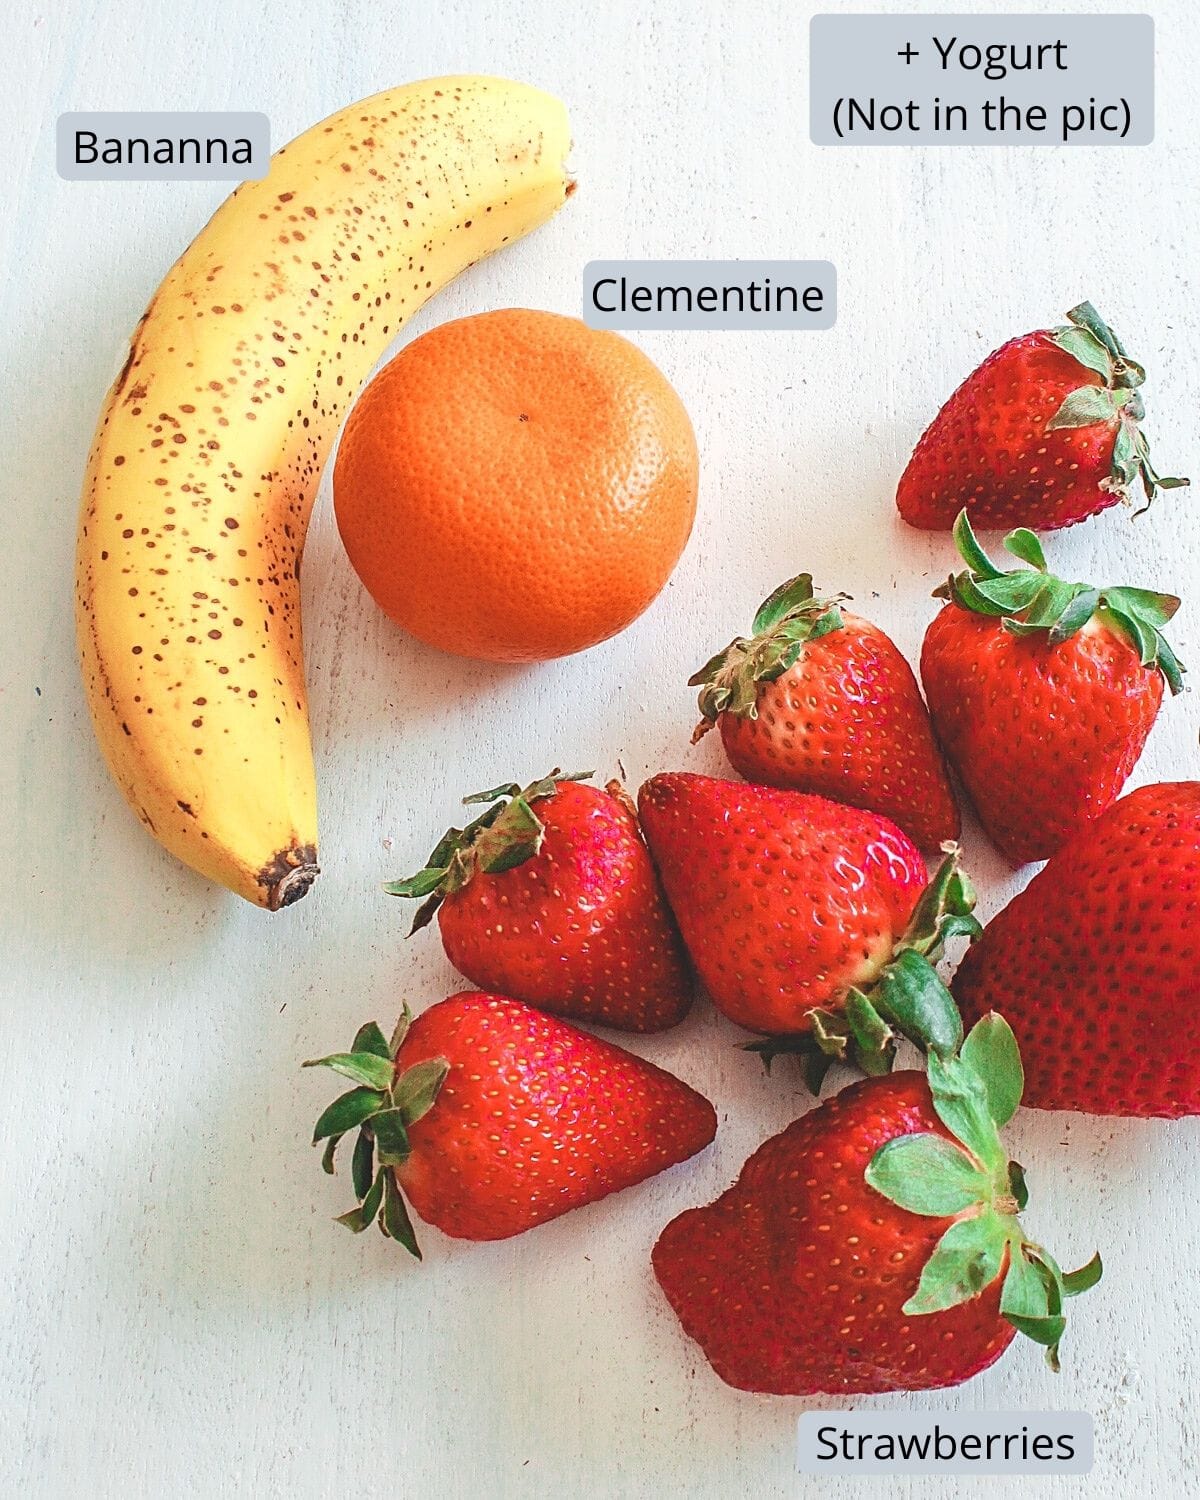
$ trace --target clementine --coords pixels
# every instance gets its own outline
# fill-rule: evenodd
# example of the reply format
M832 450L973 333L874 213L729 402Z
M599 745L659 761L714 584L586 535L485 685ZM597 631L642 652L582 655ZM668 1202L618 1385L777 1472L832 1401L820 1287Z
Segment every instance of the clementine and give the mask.
M541 660L577 652L619 632L643 612L661 590L687 541L694 518L698 478L697 446L688 416L675 390L647 356L614 332L591 330L576 318L514 308L464 318L436 327L405 347L370 383L349 417L334 470L336 520L350 560L368 591L391 618L426 643L461 656L508 661Z

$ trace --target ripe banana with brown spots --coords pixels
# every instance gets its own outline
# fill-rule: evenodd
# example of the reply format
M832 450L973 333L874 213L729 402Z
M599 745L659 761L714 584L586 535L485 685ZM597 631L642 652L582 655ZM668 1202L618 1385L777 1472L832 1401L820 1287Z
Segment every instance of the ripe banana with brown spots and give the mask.
M127 359L103 406L87 469L77 552L77 624L84 679L98 737L116 781L147 828L180 859L258 905L275 910L303 896L317 874L315 786L302 655L298 575L312 502L342 416L389 340L408 317L465 267L550 218L571 190L563 165L570 145L566 111L557 100L531 87L498 79L460 76L390 90L332 115L275 154L267 178L239 186L169 272L134 333Z

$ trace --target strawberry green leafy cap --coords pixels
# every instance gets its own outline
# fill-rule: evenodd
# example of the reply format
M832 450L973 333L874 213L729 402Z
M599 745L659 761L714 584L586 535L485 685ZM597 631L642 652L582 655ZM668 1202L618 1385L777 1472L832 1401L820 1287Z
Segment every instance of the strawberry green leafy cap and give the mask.
M326 1066L356 1085L323 1110L314 1130L313 1145L325 1141L322 1166L329 1175L335 1172L335 1154L344 1135L358 1127L351 1169L357 1207L335 1219L356 1234L377 1220L384 1235L401 1243L416 1259L421 1257L412 1223L393 1168L403 1165L411 1153L408 1129L432 1109L451 1065L441 1057L424 1060L397 1074L394 1060L413 1020L407 1004L389 1043L375 1022L360 1027L349 1051L304 1062L302 1067Z
M1184 669L1161 631L1180 607L1180 598L1129 586L1097 588L1090 584L1066 582L1050 574L1039 538L1027 528L1018 528L1004 538L1005 549L1031 566L1004 572L993 563L979 543L964 509L957 517L952 534L968 569L953 576L933 593L975 613L1001 619L1004 629L1017 636L1045 635L1050 644L1057 645L1077 634L1093 617L1099 617L1135 648L1143 666L1161 671L1173 695L1182 691Z
M1139 424L1145 418L1145 409L1138 389L1145 380L1145 369L1129 357L1117 337L1087 300L1067 313L1068 324L1050 332L1053 341L1082 365L1100 376L1103 384L1087 384L1069 393L1046 427L1047 431L1091 426L1098 423L1119 422L1113 448L1111 474L1101 486L1129 500L1132 486L1140 480L1149 503L1155 499L1158 488L1168 489L1189 485L1188 479L1158 476L1151 465L1148 442Z
M795 664L805 644L843 627L843 620L839 605L847 596L815 597L811 574L804 573L782 584L760 606L753 621L751 637L737 637L689 679L689 686L700 686L698 701L702 717L691 739L695 744L715 723L723 712L757 719L758 683L775 681Z
M929 1052L949 1058L962 1042L962 1021L953 997L933 966L942 958L947 941L955 937L977 938L983 930L973 911L976 900L974 888L960 865L960 851L955 844L945 844L943 860L919 900L885 967L870 985L849 988L840 1009L816 1008L808 1013L811 1030L791 1036L772 1036L746 1045L746 1050L758 1053L768 1069L776 1055L795 1054L801 1058L806 1084L818 1095L826 1073L835 1061L852 1063L870 1076L890 1072L901 1036Z
M1048 1364L1057 1372L1059 1346L1065 1327L1065 1301L1097 1284L1103 1267L1098 1254L1078 1270L1064 1274L1051 1254L1027 1237L1019 1218L1029 1199L1023 1168L1009 1159L998 1134L1016 1111L1025 1080L1017 1042L1007 1022L993 1011L979 1020L954 1055L929 1054L927 1068L934 1109L954 1140L929 1131L899 1136L879 1147L865 1171L866 1182L891 1202L917 1215L954 1218L922 1270L917 1289L901 1309L913 1317L938 1312L972 1299L1003 1275L999 1312L1015 1328L1046 1348Z
M464 828L451 828L444 834L422 870L411 877L384 885L386 894L422 901L411 926L410 936L428 924L447 895L462 888L479 872L495 874L514 868L539 853L546 831L533 806L537 801L553 796L561 782L588 781L593 772L563 774L557 767L549 775L523 788L512 782L463 798L464 805L493 804Z

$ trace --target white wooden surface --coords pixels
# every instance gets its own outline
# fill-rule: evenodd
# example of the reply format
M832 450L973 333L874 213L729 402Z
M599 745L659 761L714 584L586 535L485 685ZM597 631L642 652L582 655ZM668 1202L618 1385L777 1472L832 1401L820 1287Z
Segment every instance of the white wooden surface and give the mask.
M632 783L663 767L720 768L716 736L691 751L689 673L788 569L848 591L914 653L951 549L896 522L891 491L913 439L954 382L993 345L1091 296L1151 369L1149 429L1163 466L1200 470L1196 439L1197 10L1186 0L1146 0L1159 25L1158 143L1136 150L819 150L806 143L806 5L614 5L243 1L224 5L17 1L5 24L6 82L0 99L5 607L0 653L7 895L3 912L0 1494L43 1496L784 1496L817 1492L790 1472L797 1402L739 1395L721 1385L682 1335L650 1277L647 1252L668 1217L724 1188L750 1150L806 1105L784 1076L767 1081L706 1004L679 1030L638 1047L712 1096L723 1121L716 1146L697 1162L514 1242L474 1248L425 1232L426 1264L417 1268L375 1234L354 1241L329 1221L346 1203L346 1182L323 1179L306 1137L329 1082L297 1070L300 1059L344 1043L359 1020L433 1002L457 986L431 935L412 943L379 881L412 869L465 791L561 763L627 768ZM690 406L704 459L699 522L667 593L626 635L580 658L527 671L436 658L392 629L359 590L322 501L305 558L306 624L323 812L322 881L302 905L271 918L201 882L150 843L107 780L76 681L69 589L77 492L94 414L126 336L163 271L222 196L220 185L68 185L53 175L53 120L66 108L266 109L279 143L339 105L394 82L460 69L514 74L559 92L573 112L580 191L556 223L463 279L416 324L504 304L578 311L581 265L596 256L829 257L841 274L838 327L823 335L659 334L642 338ZM1057 1380L1030 1347L1016 1347L983 1379L915 1406L1091 1410L1099 1451L1092 1479L1036 1486L1044 1495L1198 1494L1200 1127L1025 1114L1012 1134L1035 1191L1029 1222L1069 1262L1103 1248L1109 1274L1077 1312ZM1135 523L1114 512L1051 543L1065 571L1192 594L1174 632L1180 654L1200 667L1200 509L1185 493ZM1196 693L1165 707L1136 779L1198 774ZM971 827L965 841L990 913L1016 885ZM968 1485L919 1481L887 1492L947 1500ZM1015 1480L990 1484L988 1496L1026 1495ZM885 1490L828 1483L831 1498Z

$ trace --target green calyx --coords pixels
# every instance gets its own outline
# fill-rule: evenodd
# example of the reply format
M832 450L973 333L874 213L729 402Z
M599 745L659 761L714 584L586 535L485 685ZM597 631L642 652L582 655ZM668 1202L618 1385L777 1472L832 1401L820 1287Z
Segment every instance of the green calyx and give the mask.
M1119 633L1137 652L1143 666L1161 671L1172 693L1182 691L1184 669L1161 630L1181 605L1178 597L1127 586L1098 588L1090 584L1065 582L1049 573L1041 544L1035 533L1022 527L1005 536L1005 549L1030 566L1004 572L993 563L976 538L964 508L957 517L953 531L957 548L968 567L935 590L934 597L947 599L972 612L1001 619L1004 629L1017 636L1029 636L1044 632L1050 644L1057 645L1073 637L1095 616Z
M958 846L944 845L945 857L922 895L903 934L894 945L888 962L870 986L849 988L839 1009L816 1008L808 1013L811 1030L792 1036L769 1037L746 1045L746 1050L758 1053L768 1069L775 1055L798 1054L809 1089L817 1095L833 1062L850 1062L870 1076L890 1072L900 1037L908 1038L924 1051L943 1057L953 1056L962 1041L962 1024L956 1003L934 968L952 937L976 938L983 929L973 914L976 897L970 881L960 867Z
M696 743L725 712L756 719L759 683L774 681L795 664L805 644L843 627L843 620L839 605L846 595L823 598L814 596L811 574L804 573L782 584L760 605L753 622L751 637L737 637L689 679L689 686L700 686L698 701L702 717L691 742Z
M410 936L428 924L446 896L466 885L479 872L494 874L516 867L539 852L546 832L532 804L553 795L562 781L586 781L593 772L564 774L557 768L547 776L522 789L517 783L506 784L463 798L464 805L493 804L463 828L449 828L420 872L409 878L385 884L387 894L422 901L409 931Z
M304 1062L303 1067L325 1066L356 1084L322 1112L314 1130L313 1145L325 1142L322 1164L325 1173L334 1173L336 1150L345 1133L359 1129L352 1157L352 1180L358 1205L335 1220L357 1234L376 1221L384 1235L401 1243L415 1258L422 1258L411 1220L393 1169L404 1164L412 1152L407 1129L431 1110L451 1065L441 1057L421 1061L397 1075L394 1060L413 1018L407 1004L389 1043L376 1023L366 1023L354 1037L350 1051Z
M1158 476L1150 461L1149 444L1139 425L1146 413L1138 389L1145 381L1145 369L1129 357L1119 340L1090 303L1085 301L1067 313L1069 324L1051 331L1051 339L1086 368L1101 376L1102 385L1083 385L1066 396L1045 431L1091 426L1099 423L1118 424L1113 448L1111 472L1103 486L1127 499L1134 484L1141 481L1149 505L1159 490L1187 486L1188 479Z
M1018 1046L1007 1021L993 1011L979 1020L954 1055L928 1054L928 1074L934 1109L953 1140L931 1132L898 1136L878 1149L865 1171L866 1182L886 1199L915 1214L954 1219L937 1243L903 1312L916 1317L938 1312L971 1300L1003 1275L999 1312L1012 1326L1046 1348L1047 1362L1057 1371L1059 1346L1065 1327L1064 1303L1097 1283L1103 1271L1099 1255L1074 1272L1064 1274L1050 1253L1027 1237L1019 1219L1028 1199L1023 1168L1009 1159L998 1134L1018 1107L1025 1081Z

